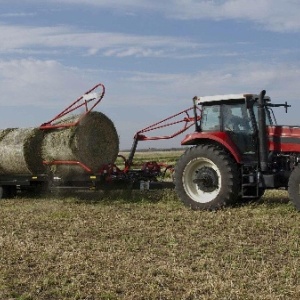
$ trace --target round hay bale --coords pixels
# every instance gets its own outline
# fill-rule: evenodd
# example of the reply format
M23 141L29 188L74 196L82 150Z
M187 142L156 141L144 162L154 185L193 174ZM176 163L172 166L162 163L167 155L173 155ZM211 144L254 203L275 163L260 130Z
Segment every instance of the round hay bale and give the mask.
M1 140L10 132L15 130L16 129L18 128L8 128L6 129L1 129L0 132L0 140Z
M74 126L46 131L42 147L42 155L44 160L50 162L55 160L64 161L79 161L91 169L93 173L96 173L103 164L114 163L117 157L119 150L119 139L113 122L105 115L99 112L90 112L82 119L78 125ZM58 175L65 177L83 173L84 169L79 166L69 165L54 165L50 168ZM76 122L80 117L80 115L72 117L72 120L68 119L68 122Z
M43 137L43 132L37 128L7 128L9 129L0 130L0 174L21 174L28 175L42 173L45 171L41 154L41 148Z

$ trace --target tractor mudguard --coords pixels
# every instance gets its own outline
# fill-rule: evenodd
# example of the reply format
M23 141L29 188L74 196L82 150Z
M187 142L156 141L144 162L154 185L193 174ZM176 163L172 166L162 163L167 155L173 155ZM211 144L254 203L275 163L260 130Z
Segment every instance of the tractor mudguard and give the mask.
M232 141L229 136L226 132L195 132L185 136L185 138L181 141L181 145L196 145L201 143L205 141L206 144L208 140L221 144L234 158L237 163L241 163L241 156L239 151L236 146Z

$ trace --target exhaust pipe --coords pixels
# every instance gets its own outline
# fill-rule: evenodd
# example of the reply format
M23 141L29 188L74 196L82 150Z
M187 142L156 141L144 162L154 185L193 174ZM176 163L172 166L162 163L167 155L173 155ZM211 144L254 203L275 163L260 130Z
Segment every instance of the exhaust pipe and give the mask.
M259 147L259 151L260 167L262 172L266 172L268 169L268 139L266 127L266 119L265 104L264 97L266 93L265 89L260 93L258 101L258 131Z

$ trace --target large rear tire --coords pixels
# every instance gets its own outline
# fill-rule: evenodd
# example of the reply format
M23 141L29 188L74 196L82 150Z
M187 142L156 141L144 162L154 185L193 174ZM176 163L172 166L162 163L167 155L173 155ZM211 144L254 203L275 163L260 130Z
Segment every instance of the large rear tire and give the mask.
M297 210L300 211L300 166L296 166L298 167L295 167L290 176L288 184L288 189L289 197Z
M187 150L179 159L175 168L175 174L174 178L176 192L183 203L193 209L214 210L221 208L226 205L235 201L238 197L240 189L240 179L236 162L223 150L219 147L212 145L198 145Z

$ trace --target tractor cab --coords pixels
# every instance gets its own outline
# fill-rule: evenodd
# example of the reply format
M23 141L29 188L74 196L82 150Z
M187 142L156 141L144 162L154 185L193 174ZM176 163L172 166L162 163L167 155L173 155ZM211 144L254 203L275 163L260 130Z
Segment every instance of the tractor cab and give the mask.
M196 103L196 104L201 106L201 116L198 128L198 132L202 134L208 134L228 141L236 150L242 161L243 160L250 155L251 157L259 155L257 147L258 143L256 134L258 129L257 121L257 100L258 96L253 94L232 94L230 95L222 95L203 97L198 97ZM272 124L275 122L272 118L272 113L266 113L266 124ZM267 97L265 100L270 101Z
M287 103L281 104L275 104L271 103L270 97L266 96L263 90L259 95L255 94L236 94L196 97L193 98L195 108L200 106L201 115L198 119L196 115L195 116L198 120L195 132L186 136L181 145L196 145L200 143L209 141L221 145L231 153L237 162L242 164L248 161L256 161L265 166L263 169L267 170L266 165L268 162L270 151L280 151L284 150L283 136L290 136L298 134L299 130L294 128L285 129L281 126L277 125L276 119L272 109L274 107L285 107L286 111L289 106ZM195 113L198 111L194 109Z
M234 157L236 161L240 163L248 161L258 161L260 155L259 142L260 137L259 132L265 132L269 126L276 126L276 120L271 107L284 105L271 104L269 97L264 94L260 105L260 95L254 94L230 94L228 95L222 95L199 97L194 97L194 107L200 107L201 115L196 125L196 131L192 134L188 134L182 142L182 145L196 145L203 141L208 140L220 144L230 152ZM268 142L264 135L263 151L268 153ZM259 107L262 107L264 118L260 120L261 111Z

